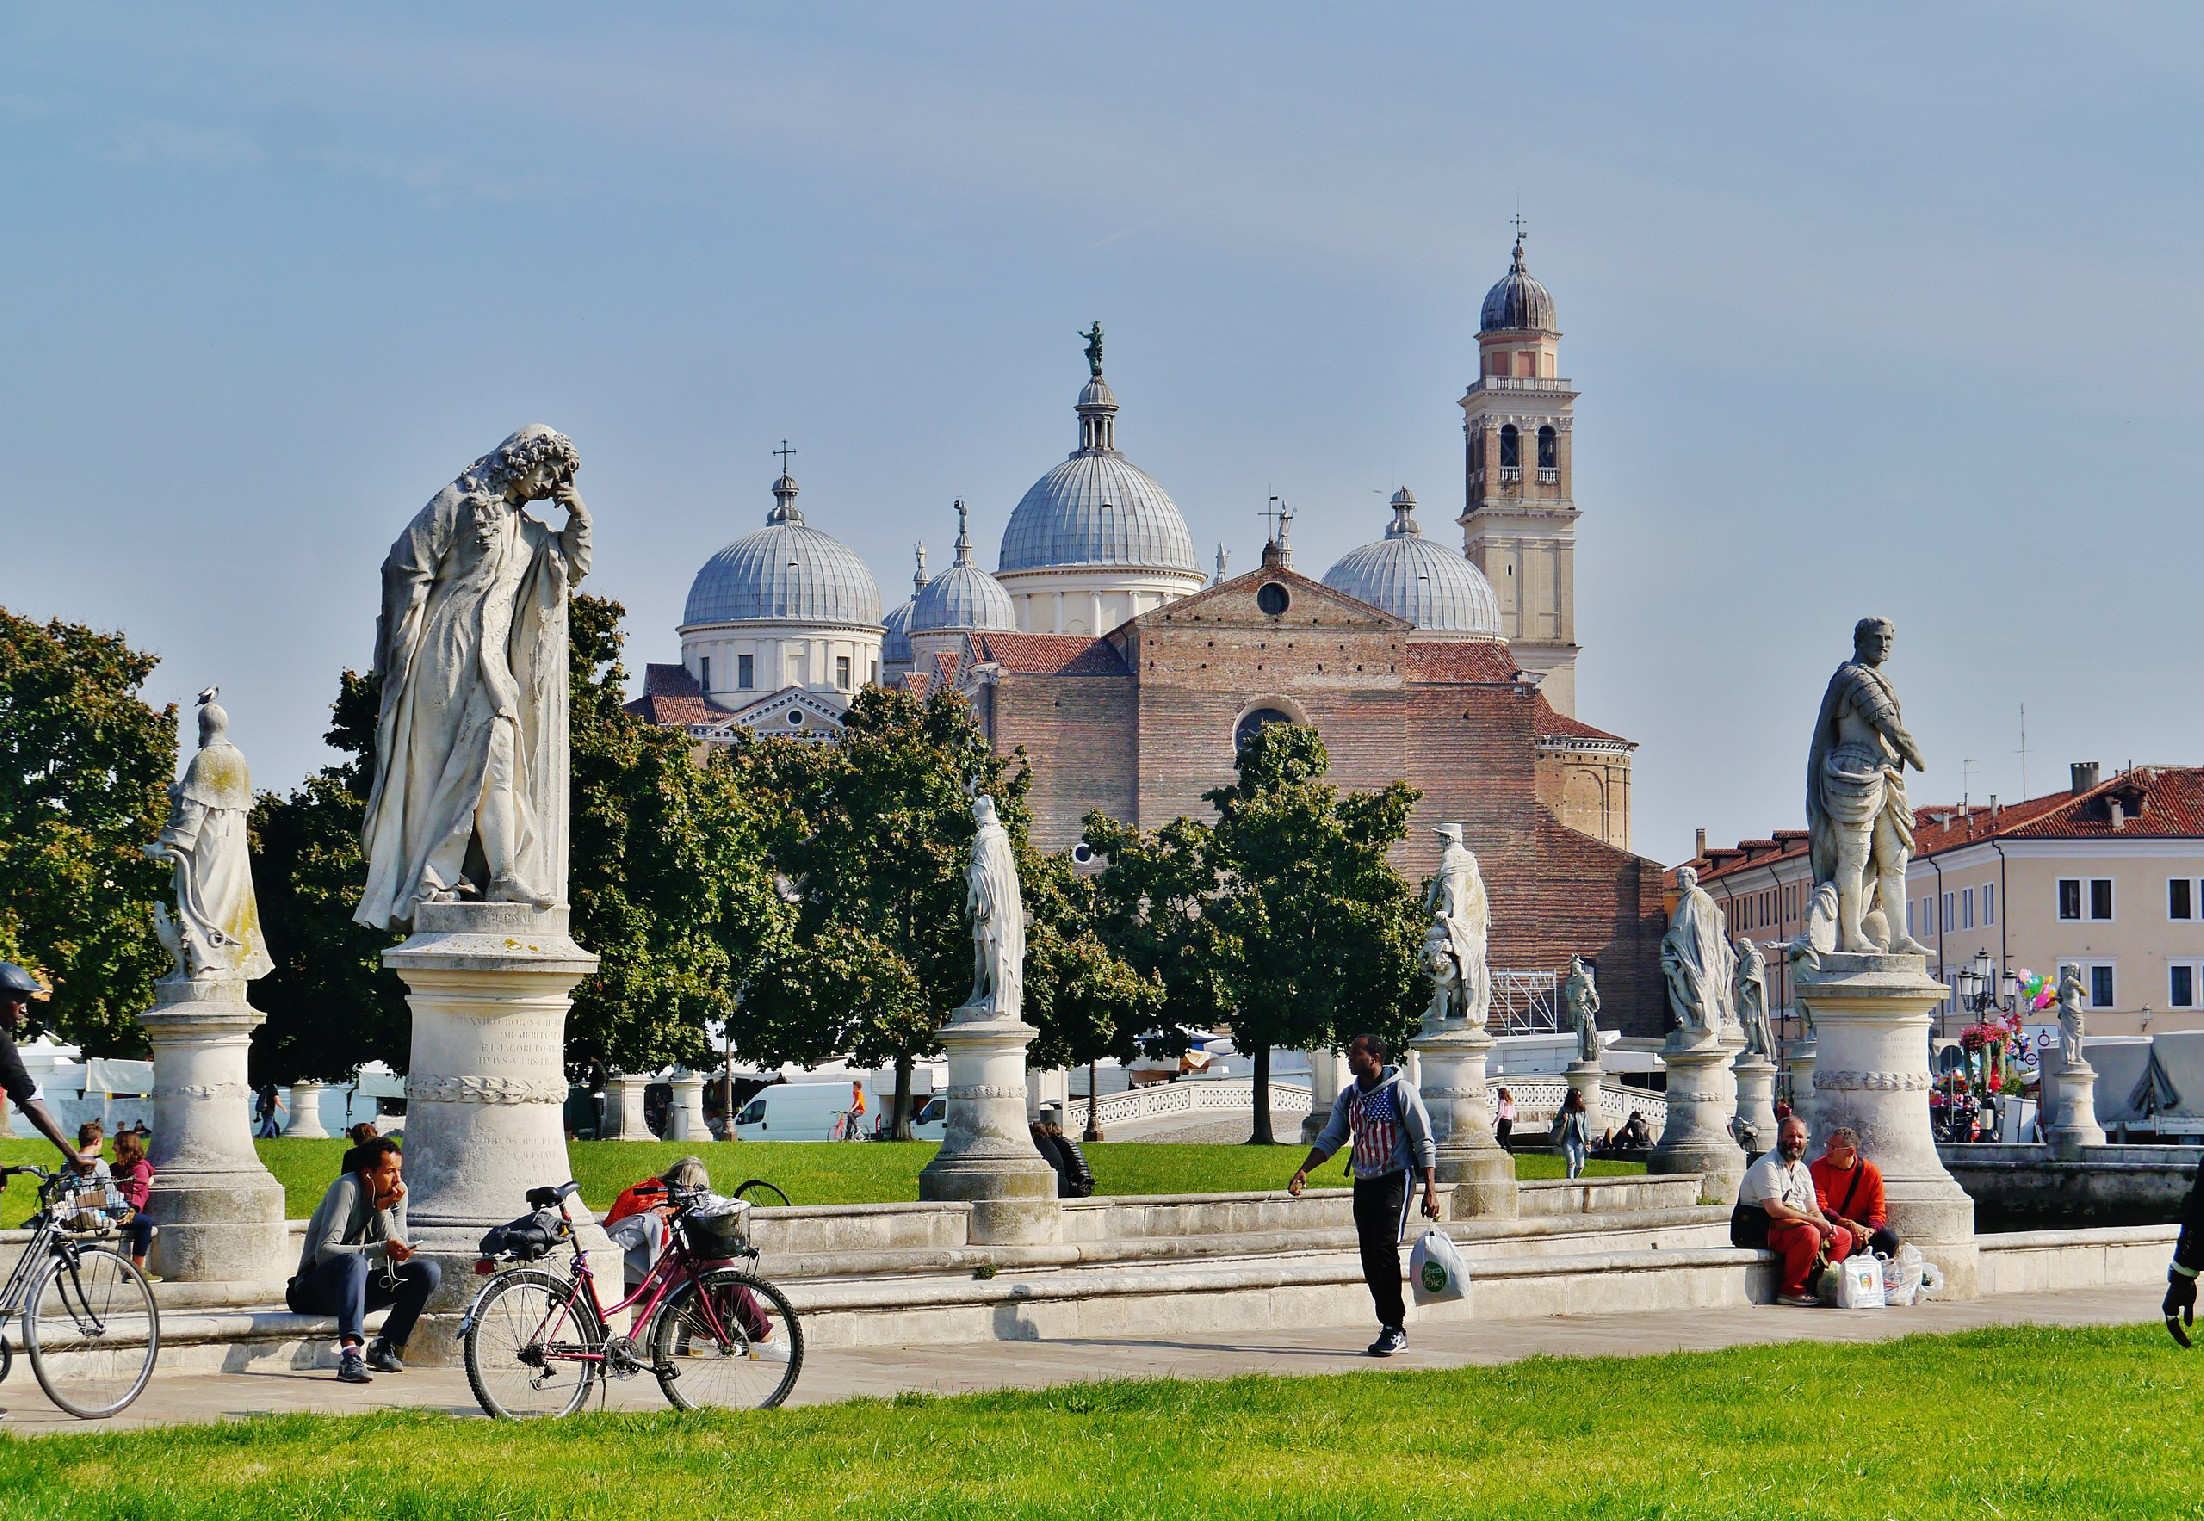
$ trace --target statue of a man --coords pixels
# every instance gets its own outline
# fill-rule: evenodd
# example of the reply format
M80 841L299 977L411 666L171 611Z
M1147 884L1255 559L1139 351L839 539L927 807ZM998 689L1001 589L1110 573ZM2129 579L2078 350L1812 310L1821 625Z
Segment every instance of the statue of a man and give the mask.
M169 787L170 815L155 841L143 848L146 857L170 861L177 904L173 918L160 903L154 906L155 932L176 961L175 979L212 978L258 979L273 970L258 916L248 850L248 821L253 799L246 760L226 736L227 714L216 702L218 689L210 687L198 695L198 747L181 781Z
M1661 944L1661 962L1667 984L1671 1008L1681 1029L1696 1035L1719 1036L1734 1019L1732 1010L1734 959L1722 913L1709 894L1698 886L1696 870L1686 866L1678 870L1679 901Z
M966 1008L985 1008L996 1018L1018 1019L1022 1012L1022 970L1025 951L1025 915L1011 842L991 796L975 796L972 808L977 825L968 872L967 910L972 916L975 948L974 983Z
M1582 955L1572 955L1569 974L1561 990L1562 1003L1578 1043L1578 1061L1597 1065L1602 1057L1601 1033L1595 1021L1601 1004L1593 966Z
M1839 666L1828 684L1817 718L1808 761L1807 811L1814 882L1834 884L1838 898L1837 950L1921 954L1927 949L1905 933L1906 870L1914 838L1903 775L1906 764L1925 771L1923 755L1901 722L1898 698L1882 668L1892 648L1895 627L1886 619L1864 618L1855 627L1855 658Z
M1462 825L1452 823L1436 827L1433 832L1444 841L1440 866L1429 891L1426 906L1433 915L1431 940L1435 943L1443 929L1452 975L1444 980L1453 989L1445 1017L1469 1020L1475 1029L1484 1026L1490 1004L1490 982L1487 953L1491 923L1489 902L1476 857L1462 842Z
M378 928L408 928L419 902L452 900L464 889L491 900L554 906L566 897L568 752L568 598L591 564L591 519L572 482L579 460L570 439L540 424L516 432L430 500L386 557L374 669L381 685L375 776L362 834L369 875L356 921ZM536 500L556 500L568 516L558 531L522 510Z
M1103 333L1098 320L1091 325L1089 330L1078 335L1086 340L1085 354L1090 367L1090 377L1097 379L1101 378L1103 366Z
M1734 1007L1746 1038L1746 1055L1763 1057L1771 1061L1778 1060L1769 1012L1765 955L1750 937L1739 936L1736 942Z
M2085 991L2079 967L2068 965L2061 968L2057 1001L2062 1063L2066 1068L2083 1064L2083 1046L2085 1031L2084 1005Z

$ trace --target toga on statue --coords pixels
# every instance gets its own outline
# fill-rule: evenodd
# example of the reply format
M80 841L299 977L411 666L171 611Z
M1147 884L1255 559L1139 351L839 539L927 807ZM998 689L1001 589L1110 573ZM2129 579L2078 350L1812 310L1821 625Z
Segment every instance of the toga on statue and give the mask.
M1602 1006L1592 965L1582 955L1572 955L1569 974L1562 986L1561 999L1578 1043L1578 1061L1596 1065L1602 1060L1601 1034L1595 1019Z
M1751 937L1739 936L1736 942L1736 957L1734 1007L1746 1038L1746 1055L1776 1060L1777 1056L1768 1005L1765 956Z
M567 898L568 598L590 567L592 523L571 482L579 461L570 439L540 424L516 432L434 497L395 542L383 566L383 597L374 668L381 685L375 771L362 834L369 875L355 920L377 928L407 929L419 902L453 900L463 889L490 900L553 906ZM522 509L534 500L556 500L568 513L564 529L554 530Z
M1462 825L1451 822L1432 831L1444 841L1439 868L1425 902L1433 916L1428 935L1435 980L1444 999L1444 1018L1461 1018L1482 1029L1491 1003L1488 949L1491 921L1489 901L1477 859L1462 842Z
M1855 625L1855 658L1839 666L1829 682L1818 714L1808 760L1807 815L1815 884L1834 884L1838 899L1837 950L1923 954L1927 949L1905 933L1906 872L1915 834L1902 773L1906 764L1925 771L1923 754L1902 724L1897 696L1883 667L1893 644L1894 627L1887 619L1867 618Z
M968 873L967 911L973 915L974 985L964 1008L985 1010L981 1016L1018 1020L1022 1013L1022 975L1025 946L1025 917L1016 865L1008 833L999 820L994 799L983 794L974 798L973 811L977 826Z
M253 799L246 759L226 737L227 714L215 701L219 689L209 688L198 695L198 747L181 781L170 786L171 814L156 840L143 849L147 857L171 862L177 911L172 918L163 904L153 907L156 934L177 962L174 977L258 979L273 969L259 921L248 850L248 822Z
M1661 944L1661 962L1668 989L1670 1005L1680 1029L1693 1034L1718 1037L1734 1020L1732 1005L1735 960L1721 911L1707 892L1698 886L1696 870L1686 866L1678 869L1679 900Z

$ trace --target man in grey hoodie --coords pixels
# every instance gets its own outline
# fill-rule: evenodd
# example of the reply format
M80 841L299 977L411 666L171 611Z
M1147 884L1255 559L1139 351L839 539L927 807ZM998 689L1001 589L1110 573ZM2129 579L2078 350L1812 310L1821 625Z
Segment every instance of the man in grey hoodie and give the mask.
M1352 1139L1353 1209L1365 1277L1382 1329L1367 1351L1370 1356L1387 1357L1407 1347L1399 1246L1407 1219L1412 1165L1423 1174L1423 1215L1438 1218L1434 1144L1427 1112L1418 1091L1404 1080L1398 1068L1386 1064L1387 1048L1381 1037L1365 1034L1350 1041L1346 1056L1355 1081L1339 1093L1328 1121L1287 1190L1298 1197L1310 1173Z
M338 1379L350 1383L372 1382L370 1371L404 1372L400 1355L423 1308L440 1281L441 1271L434 1261L414 1260L414 1248L406 1241L407 1225L400 1147L392 1137L367 1139L347 1153L347 1171L332 1184L309 1222L297 1274L287 1286L287 1302L294 1313L334 1315L338 1321L341 1347ZM381 1335L362 1351L366 1313L388 1305L391 1310Z

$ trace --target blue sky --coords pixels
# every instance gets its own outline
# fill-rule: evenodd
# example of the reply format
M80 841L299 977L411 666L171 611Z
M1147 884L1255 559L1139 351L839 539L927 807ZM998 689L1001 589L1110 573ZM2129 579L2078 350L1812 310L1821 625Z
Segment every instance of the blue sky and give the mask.
M2176 6L1862 6L1824 15L1764 6L681 6L376 6L371 17L283 6L3 6L0 31L0 605L120 629L164 657L153 691L171 701L218 681L261 786L286 786L315 764L337 669L369 660L380 555L427 496L515 425L546 420L576 437L600 534L593 588L628 605L631 666L676 655L673 627L694 568L765 513L778 440L792 439L809 520L854 544L900 601L916 536L944 554L964 497L986 562L1023 487L1073 446L1080 327L1104 323L1122 447L1176 496L1200 545L1252 565L1268 494L1294 501L1299 564L1314 573L1381 530L1393 486L1415 488L1427 533L1446 534L1462 488L1460 413L1481 293L1501 273L1519 200L1578 386L1580 714L1638 740L1637 844L1662 861L1688 854L1695 824L1722 840L1798 823L1806 728L1857 615L1895 617L1899 689L1933 766L1916 799L2021 793L2017 710L2028 705L2030 791L2047 791L2070 760L2204 761L2196 637L2204 216L2198 161L2204 19Z

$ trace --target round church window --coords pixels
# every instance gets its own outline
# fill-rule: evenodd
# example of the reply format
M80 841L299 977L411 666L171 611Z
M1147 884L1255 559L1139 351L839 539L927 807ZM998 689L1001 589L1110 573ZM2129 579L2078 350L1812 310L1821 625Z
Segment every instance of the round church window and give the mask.
M786 721L790 727L802 727L805 721L805 716L802 710L793 709L788 712Z
M1274 617L1284 614L1291 603L1291 595L1284 583L1270 582L1262 585L1258 590L1256 598L1259 609L1266 614Z
M1243 749L1251 738L1263 728L1272 724L1293 722L1292 716L1274 708L1253 709L1240 720L1235 731L1235 751Z

